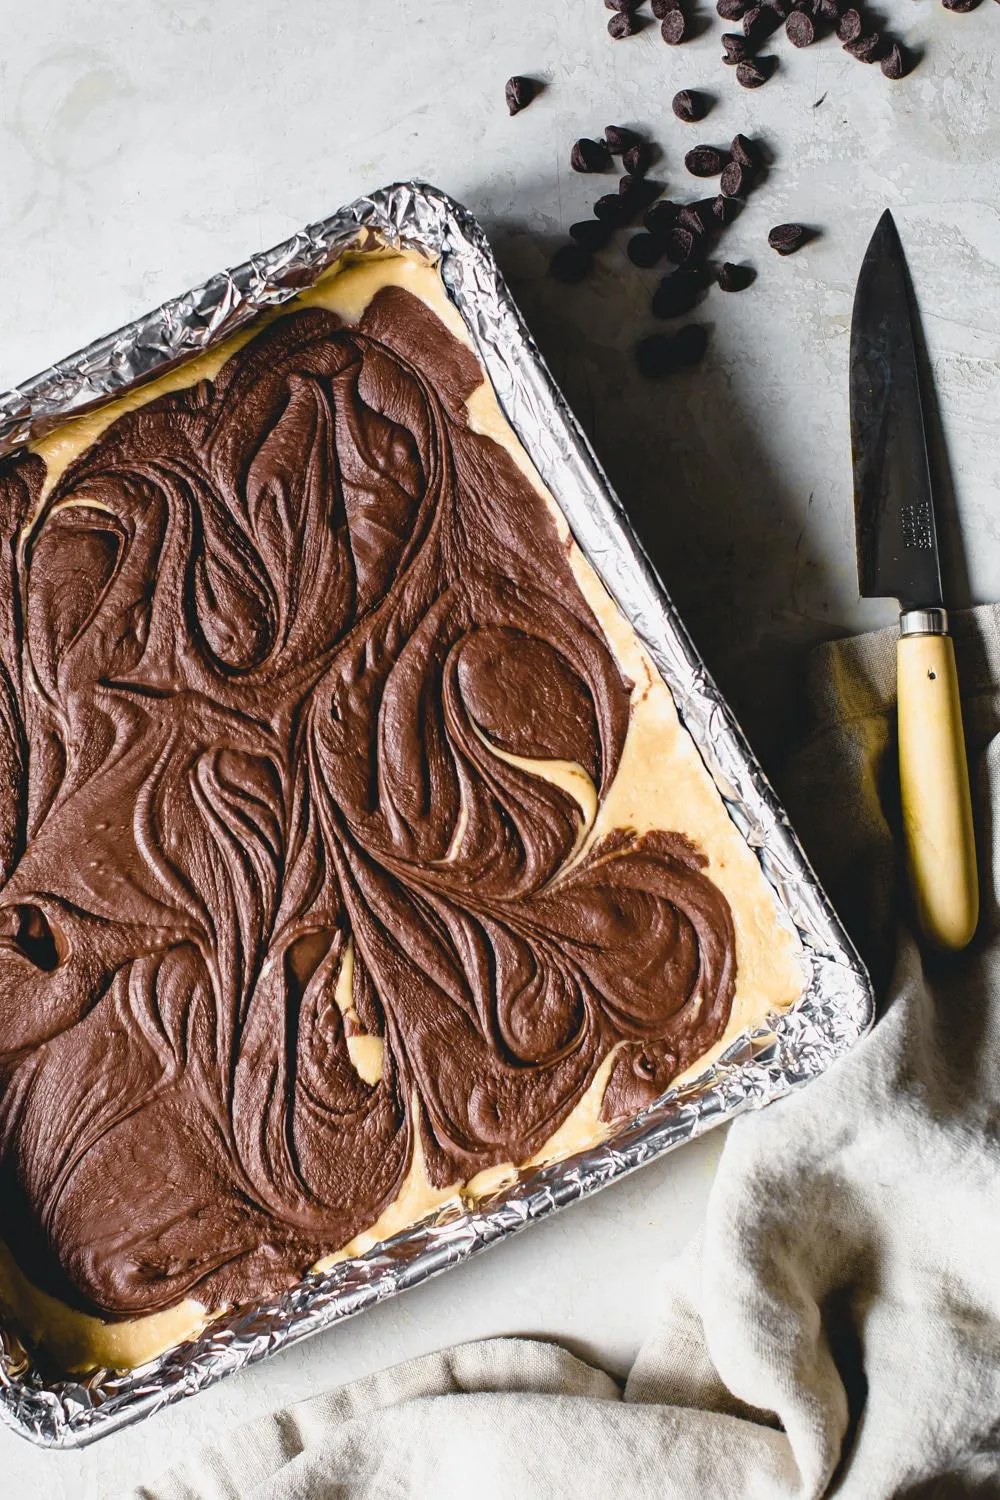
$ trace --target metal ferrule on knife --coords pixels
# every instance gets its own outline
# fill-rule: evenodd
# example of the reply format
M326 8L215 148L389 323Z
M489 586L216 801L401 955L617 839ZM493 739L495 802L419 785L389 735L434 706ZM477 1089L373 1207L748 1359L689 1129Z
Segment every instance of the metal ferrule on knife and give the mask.
M936 606L924 609L905 609L900 612L899 625L901 636L926 635L949 635L947 610Z

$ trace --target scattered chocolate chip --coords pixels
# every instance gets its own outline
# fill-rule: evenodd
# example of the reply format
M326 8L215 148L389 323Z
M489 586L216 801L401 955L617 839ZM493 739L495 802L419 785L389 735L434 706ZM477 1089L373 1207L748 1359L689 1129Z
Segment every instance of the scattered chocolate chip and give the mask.
M644 176L652 162L652 150L646 143L640 143L629 148L622 156L622 164L628 174L636 176Z
M975 9L980 0L942 0L942 5L947 9L956 13L967 13Z
M616 11L610 18L607 24L607 30L612 39L623 39L633 35L638 29L639 24L632 11Z
M861 14L856 8L849 8L841 14L836 30L839 40L844 43L852 42L861 36L863 25Z
M814 0L813 7L813 13L816 19L832 25L839 21L840 11L838 0Z
M682 368L692 366L700 361L707 349L707 332L700 324L688 324L673 335L652 334L641 340L636 349L636 358L640 373L651 378L658 378Z
M696 235L690 230L679 225L668 231L663 240L666 257L675 265L681 265L690 260L695 250L696 242Z
M716 9L721 18L728 21L739 21L750 7L750 0L717 0Z
M733 139L730 146L730 156L731 160L748 169L753 169L756 165L756 155L753 142L744 135L738 133Z
M871 63L875 61L878 54L882 47L882 39L879 33L875 32L862 35L855 40L844 44L844 50L857 59L865 63Z
M662 257L663 249L661 242L653 235L649 233L639 233L632 236L627 243L626 252L630 260L637 266L644 268L652 267Z
M795 252L813 236L805 226L795 223L785 223L772 228L768 235L768 245L783 257Z
M527 77L515 75L508 80L505 86L505 97L509 113L512 117L528 106L535 96L536 90L535 81Z
M720 266L717 275L717 281L720 289L726 292L739 292L750 286L755 278L756 273L752 267L726 262Z
M740 33L724 33L721 38L725 54L723 60L727 65L734 66L749 58L751 54L751 48L748 39Z
M643 223L647 231L662 240L678 223L679 206L670 200L662 199L651 206L644 215Z
M662 21L670 11L675 10L680 8L680 0L651 0L651 10L654 17L658 20Z
M713 215L723 225L731 223L736 217L740 211L740 205L738 201L720 194L713 202Z
M625 127L613 125L605 129L604 136L609 152L614 156L621 155L632 146L640 143L640 138L637 133Z
M815 39L815 27L812 18L803 11L795 10L785 20L785 32L790 43L797 48L803 48L812 44Z
M736 67L736 75L738 83L745 88L751 89L759 87L766 83L773 72L776 60L771 55L742 62Z
M614 227L612 223L595 219L587 219L570 225L569 234L575 241L586 249L592 251L600 249L608 243Z
M714 199L706 199L682 206L678 216L678 223L685 229L697 236L703 235L716 227L716 217L714 213Z
M665 319L684 316L693 309L703 288L703 276L696 271L679 269L661 280L653 296L652 309L654 316Z
M621 197L631 198L634 202L643 199L643 209L659 194L660 185L652 182L648 179L638 175L627 172L619 178L619 193Z
M591 173L607 171L611 165L609 150L603 141L597 141L587 138L580 138L573 145L570 157L570 164L573 170L580 173Z
M583 279L592 266L592 258L590 252L581 245L573 243L562 246L553 255L549 265L549 272L556 280L568 284L576 283Z
M658 195L661 190L661 184L642 178L627 174L619 180L619 199L622 206L623 222L626 222L645 210Z
M764 3L759 3L746 12L741 20L744 33L757 46L780 24L781 19L772 7Z
M694 123L704 118L710 107L710 102L708 96L700 92L686 89L678 92L674 97L671 104L674 115L680 120L686 123Z
M686 169L692 175L699 177L719 176L728 159L727 153L709 145L699 145L688 151L684 159Z
M687 31L687 22L683 12L679 8L668 12L661 24L661 34L664 42L670 45L678 45L684 41Z
M885 78L892 80L898 80L905 76L909 70L908 61L898 43L893 43L890 50L886 56L882 58L880 65Z
M721 194L726 197L744 197L750 187L749 171L736 161L730 161L722 172L720 182Z
M618 192L604 195L593 204L593 212L597 219L615 226L621 225L625 218L622 201Z

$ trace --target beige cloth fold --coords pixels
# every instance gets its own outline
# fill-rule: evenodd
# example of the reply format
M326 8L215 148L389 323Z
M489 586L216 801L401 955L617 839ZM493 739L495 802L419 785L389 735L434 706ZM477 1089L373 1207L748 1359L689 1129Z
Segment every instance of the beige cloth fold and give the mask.
M852 1055L807 1089L732 1127L711 1193L703 1235L671 1269L666 1315L640 1351L625 1388L556 1347L524 1340L490 1340L435 1354L277 1413L136 1493L144 1500L349 1500L492 1497L772 1500L836 1495L846 1500L1000 1495L1000 959L992 809L1000 786L1000 609L989 606L958 620L956 635L972 764L983 883L983 919L975 947L957 960L922 963L896 886L893 716L894 632L824 647L812 673L812 735L790 763L784 791L795 824L888 998L877 1026Z

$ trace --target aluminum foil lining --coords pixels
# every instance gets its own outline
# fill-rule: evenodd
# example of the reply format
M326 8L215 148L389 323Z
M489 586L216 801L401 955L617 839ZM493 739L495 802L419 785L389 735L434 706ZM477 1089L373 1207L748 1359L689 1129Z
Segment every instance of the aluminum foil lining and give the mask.
M35 436L202 351L247 324L262 310L290 300L346 253L386 245L417 251L439 265L446 287L469 328L507 416L564 513L579 543L655 660L739 830L755 852L804 948L808 983L800 1002L768 1025L742 1035L700 1080L669 1094L607 1142L567 1160L533 1171L470 1210L450 1203L426 1222L327 1272L308 1276L281 1297L220 1318L198 1338L131 1372L99 1371L80 1379L58 1379L38 1367L13 1330L0 1328L0 1417L27 1439L46 1446L78 1447L148 1415L389 1296L415 1285L738 1114L763 1105L815 1077L858 1040L873 1020L873 998L867 975L812 871L768 783L694 647L580 428L555 385L510 295L480 227L467 211L433 187L410 181L380 190L69 357L0 398L0 454L9 453Z

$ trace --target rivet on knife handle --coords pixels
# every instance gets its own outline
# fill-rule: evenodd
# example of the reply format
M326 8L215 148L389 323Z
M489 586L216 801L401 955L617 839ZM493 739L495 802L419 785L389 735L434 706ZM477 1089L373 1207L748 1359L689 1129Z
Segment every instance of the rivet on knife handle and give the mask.
M978 879L966 752L952 638L947 634L944 610L903 612L897 654L898 731L901 798L908 868L919 923L926 937L939 948L958 951L967 945L975 932L979 911Z

